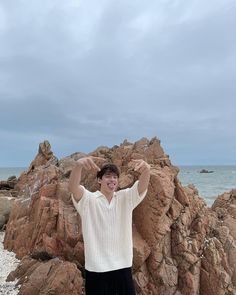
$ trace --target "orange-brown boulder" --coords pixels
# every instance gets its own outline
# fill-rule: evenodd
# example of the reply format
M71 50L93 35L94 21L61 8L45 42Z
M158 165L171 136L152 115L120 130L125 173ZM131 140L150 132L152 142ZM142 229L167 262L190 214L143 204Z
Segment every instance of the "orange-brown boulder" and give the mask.
M77 268L75 264L69 262L63 261L57 258L52 259L44 262L35 260L29 257L25 256L21 263L16 270L9 274L7 281L13 281L18 278L19 280L17 284L20 285L19 295L46 295L50 294L71 295L82 295L83 281L80 271Z

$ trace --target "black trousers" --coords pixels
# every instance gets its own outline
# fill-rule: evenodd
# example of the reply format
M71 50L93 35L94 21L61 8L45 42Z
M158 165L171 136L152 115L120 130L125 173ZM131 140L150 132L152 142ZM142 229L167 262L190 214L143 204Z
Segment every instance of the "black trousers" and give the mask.
M129 268L125 268L112 271L104 272L92 272L85 270L85 285L86 295L135 295L135 291L132 276L131 267Z

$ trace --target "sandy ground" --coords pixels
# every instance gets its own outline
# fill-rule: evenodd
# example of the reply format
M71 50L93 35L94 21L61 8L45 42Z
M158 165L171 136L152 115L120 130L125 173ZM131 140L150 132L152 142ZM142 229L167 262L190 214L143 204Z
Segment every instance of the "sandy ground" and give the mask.
M19 260L15 258L15 256L14 252L10 252L6 250L4 250L3 244L4 236L4 232L0 231L0 295L17 295L19 291L17 287L15 287L16 281L12 282L6 282L6 279L9 273L16 268L20 261Z

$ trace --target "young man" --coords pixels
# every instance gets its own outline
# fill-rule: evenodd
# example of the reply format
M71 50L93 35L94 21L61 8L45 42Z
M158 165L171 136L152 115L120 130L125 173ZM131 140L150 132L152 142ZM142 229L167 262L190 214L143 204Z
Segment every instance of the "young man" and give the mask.
M150 167L144 160L133 160L134 170L140 172L139 180L130 188L117 191L119 175L119 171L116 165L112 164L106 164L100 169L94 162L105 159L90 156L78 160L70 175L69 184L69 190L72 194L72 200L76 209L81 216L85 255L85 283L86 295L135 295L131 269L133 256L132 233L132 210L142 201L146 194L150 177ZM97 180L100 185L100 191L92 193L80 185L81 173L83 169L89 170L93 169L97 170Z

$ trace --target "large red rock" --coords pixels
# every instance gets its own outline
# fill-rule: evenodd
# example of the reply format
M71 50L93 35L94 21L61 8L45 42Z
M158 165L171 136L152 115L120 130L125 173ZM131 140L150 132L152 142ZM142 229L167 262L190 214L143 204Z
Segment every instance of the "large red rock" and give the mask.
M50 294L71 295L82 295L83 281L80 271L77 268L75 264L69 262L63 261L57 258L52 259L48 261L38 261L29 257L25 256L18 268L8 276L8 281L14 281L15 279L19 279L18 283L20 287L18 295L46 295Z
M193 186L183 187L178 179L178 168L173 166L161 147L158 139L154 138L150 140L143 138L133 144L125 141L119 146L111 148L101 147L94 151L91 155L102 157L108 162L112 162L118 165L121 171L119 186L123 188L129 187L137 180L139 175L134 171L131 163L131 159L145 159L151 166L151 177L147 195L143 202L134 210L133 217L134 229L133 233L134 251L134 262L133 266L135 286L138 295L198 295L236 294L235 237L236 237L235 224L236 214L235 191L230 192L217 200L212 209L207 208L206 203L198 196L198 192ZM29 170L20 177L16 186L18 191L18 198L11 212L6 231L4 244L7 249L15 251L19 258L28 255L44 255L50 257L56 257L76 264L80 270L84 267L83 241L80 218L73 206L67 188L69 174L77 159L85 155L81 153L76 153L59 161L49 152L50 157L43 157L41 148ZM82 184L92 191L98 190L95 171L84 172L82 179ZM44 149L48 150L49 145L45 144Z

